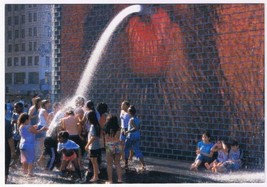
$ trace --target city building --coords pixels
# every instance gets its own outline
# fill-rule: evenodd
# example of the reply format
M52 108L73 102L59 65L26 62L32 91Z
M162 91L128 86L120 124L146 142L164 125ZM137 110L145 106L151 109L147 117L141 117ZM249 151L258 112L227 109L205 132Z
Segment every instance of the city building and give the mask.
M53 5L29 4L7 4L5 7L5 86L6 100L18 97L30 98L35 93L45 97L50 97L51 83L51 75L52 61L51 57L52 53L52 13Z

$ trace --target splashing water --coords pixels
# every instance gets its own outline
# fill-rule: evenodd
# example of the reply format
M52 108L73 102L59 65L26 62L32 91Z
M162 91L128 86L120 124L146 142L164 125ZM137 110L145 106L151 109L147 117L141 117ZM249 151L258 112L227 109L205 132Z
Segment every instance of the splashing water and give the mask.
M91 84L92 79L93 75L98 63L101 58L104 51L109 41L111 36L119 24L128 16L133 13L136 13L141 11L141 6L139 5L133 5L124 9L118 14L115 17L110 23L101 36L94 49L91 56L88 61L87 64L85 71L84 71L75 95L80 95L84 96L86 93Z
M115 16L113 20L112 20L104 31L97 43L89 59L88 59L86 68L84 71L80 81L78 87L74 96L66 101L64 105L64 109L53 119L50 125L51 130L52 129L57 126L56 125L62 116L62 111L66 110L66 108L73 107L74 109L76 97L81 97L85 98L85 94L86 94L91 85L93 76L99 61L100 61L104 51L108 44L113 33L120 23L128 16L134 13L137 13L142 11L142 6L140 5L133 5L124 9Z
M92 80L93 76L99 61L100 61L104 51L106 47L110 40L110 38L117 27L126 17L134 13L137 13L142 11L142 6L140 5L133 5L124 9L116 15L112 21L109 24L105 30L96 44L96 45L89 59L88 59L86 68L84 71L82 76L75 94L72 99L69 100L67 104L69 106L73 106L75 99L74 97L78 95L85 97L85 95L90 87Z

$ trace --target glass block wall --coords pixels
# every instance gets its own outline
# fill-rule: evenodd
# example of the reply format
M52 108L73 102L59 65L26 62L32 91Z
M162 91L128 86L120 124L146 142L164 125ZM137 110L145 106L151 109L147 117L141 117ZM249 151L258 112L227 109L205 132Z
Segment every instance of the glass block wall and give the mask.
M196 143L201 140L201 134L206 130L210 131L213 143L218 139L223 139L229 144L233 138L238 140L241 148L244 152L244 166L264 168L264 23L264 4L164 4L150 5L146 4L140 13L132 13L121 22L113 33L99 61L90 85L84 85L88 90L85 95L86 99L92 99L95 103L104 102L108 104L110 112L119 115L121 101L126 100L137 107L137 115L142 120L141 131L141 148L145 155L158 158L194 161ZM97 42L107 26L118 13L130 5L119 4L69 5L56 5L57 9L55 19L60 20L60 26L56 36L60 43L57 50L57 84L54 88L55 97L62 100L74 95L80 79Z

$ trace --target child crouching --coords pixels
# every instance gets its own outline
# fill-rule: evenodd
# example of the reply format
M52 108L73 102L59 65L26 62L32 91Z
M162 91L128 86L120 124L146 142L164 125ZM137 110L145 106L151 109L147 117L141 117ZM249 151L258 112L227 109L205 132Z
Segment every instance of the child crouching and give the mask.
M82 178L78 162L77 154L80 148L78 144L77 144L73 141L68 139L69 137L69 133L65 131L61 131L58 135L58 145L57 149L58 153L62 155L62 161L60 170L61 170L63 176L67 175L66 174L67 166L71 163L74 165L75 171L80 179L81 181L82 179Z

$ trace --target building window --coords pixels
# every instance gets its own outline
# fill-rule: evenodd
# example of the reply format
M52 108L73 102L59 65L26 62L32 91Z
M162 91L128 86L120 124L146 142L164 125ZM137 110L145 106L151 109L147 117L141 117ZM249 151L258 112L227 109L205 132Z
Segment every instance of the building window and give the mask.
M12 73L5 73L5 83L8 84L12 84Z
M25 51L25 43L22 43L21 46L21 51Z
M38 66L39 64L39 56L35 56L34 59L34 65Z
M25 84L25 82L26 74L23 72L19 73L15 73L14 76L14 84Z
M45 84L50 84L51 82L51 72L45 72Z
M14 57L14 66L19 66L19 58L18 57Z
M32 13L29 13L28 16L29 22L32 22Z
M12 31L8 31L8 40L12 40Z
M50 37L52 36L52 32L51 27L47 26L46 28L47 32L47 36Z
M11 53L12 51L12 45L10 43L8 46L8 53Z
M31 84L39 84L39 73L37 72L29 72L28 76L30 77L28 77L29 79L28 83Z
M20 24L19 23L19 17L17 16L15 16L14 23L16 25Z
M37 51L37 42L34 42L33 45L33 50L36 51Z
M25 5L23 3L21 6L21 10L24 10L25 9Z
M32 66L33 65L32 62L32 56L28 56L28 66Z
M33 35L36 36L37 36L37 27L34 27L33 30Z
M14 38L16 39L19 38L19 30L15 30Z
M37 20L37 13L34 13L33 16L33 21L36 22Z
M7 9L9 12L12 11L12 6L11 5L7 5Z
M9 57L7 60L7 65L8 67L12 66L12 57Z
M32 51L32 42L29 42L29 51Z
M25 38L25 29L21 29L21 38Z
M50 65L50 57L48 56L46 56L45 61L46 67L49 67Z
M18 5L14 5L14 11L17 11L18 9Z
M21 24L25 24L25 15L21 15Z
M29 36L31 37L32 35L32 28L29 28L28 32L29 30L28 35Z
M8 17L8 26L11 26L12 24L12 17Z
M19 44L15 44L15 52L19 52Z
M25 66L26 64L26 57L21 57L21 66Z

